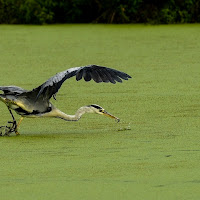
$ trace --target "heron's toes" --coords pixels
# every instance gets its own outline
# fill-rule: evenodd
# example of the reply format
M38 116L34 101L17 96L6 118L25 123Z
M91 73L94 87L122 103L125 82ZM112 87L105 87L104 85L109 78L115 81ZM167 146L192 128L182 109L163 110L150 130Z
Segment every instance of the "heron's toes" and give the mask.
M9 130L10 129L6 126L1 126L0 129L0 136L3 136L7 134Z
M10 129L6 128L4 132L5 133L1 135L3 136L10 136L11 132Z
M9 135L14 132L17 134L15 135L20 135L17 129L17 125L16 121L8 121L6 126L0 126L0 136L11 136Z
M11 133L10 132L6 132L3 136L8 136L6 137L10 136Z
M0 136L11 136L9 135L13 132L17 132L16 129L16 128L13 124L13 123L14 122L9 122L12 123L12 125L10 126L5 125L7 126L0 126Z

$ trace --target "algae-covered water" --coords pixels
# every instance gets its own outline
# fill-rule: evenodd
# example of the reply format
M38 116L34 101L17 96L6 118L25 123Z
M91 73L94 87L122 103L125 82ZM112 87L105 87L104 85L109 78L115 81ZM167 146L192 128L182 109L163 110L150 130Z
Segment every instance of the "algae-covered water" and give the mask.
M81 106L95 103L100 105L108 111L121 119L120 124L109 118L90 114L84 115L79 122L68 122L57 119L24 119L20 127L20 136L0 137L0 199L15 200L25 199L29 200L80 199L110 199L134 199L138 200L151 199L171 200L176 199L187 199L196 200L200 198L200 144L200 55L200 25L166 25L160 26L138 25L61 25L39 26L16 26L0 25L0 85L17 85L26 89L31 89L38 86L56 73L72 67L94 64L115 68L130 74L133 78L120 84L97 84L93 82L76 81L72 78L64 83L57 96L57 101L51 100L61 110L72 115ZM0 103L0 125L5 125L10 119L10 115L5 105Z

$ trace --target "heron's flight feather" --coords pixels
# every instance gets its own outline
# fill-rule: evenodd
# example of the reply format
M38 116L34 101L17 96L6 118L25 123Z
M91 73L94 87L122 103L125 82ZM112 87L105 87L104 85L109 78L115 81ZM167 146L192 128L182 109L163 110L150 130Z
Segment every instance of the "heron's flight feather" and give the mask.
M123 72L113 69L101 66L93 65L89 65L87 66L86 66L71 68L62 72L58 73L54 76L49 79L44 83L31 91L37 94L36 100L41 96L46 99L50 99L54 94L56 94L65 80L70 78L74 76L76 76L76 80L78 81L84 78L85 81L89 81L93 79L94 81L98 83L103 82L110 82L114 84L117 82L122 82L121 78L122 79L127 80L132 77Z

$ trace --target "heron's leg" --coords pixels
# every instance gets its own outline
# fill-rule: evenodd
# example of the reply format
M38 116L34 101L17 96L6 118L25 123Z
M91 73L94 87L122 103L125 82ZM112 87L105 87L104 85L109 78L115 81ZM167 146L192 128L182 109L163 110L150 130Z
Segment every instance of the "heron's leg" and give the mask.
M11 127L7 127L8 129L8 131L6 131L5 135L10 135L10 133L14 132L16 130L17 126L17 124L13 114L10 108L8 106L8 109L12 117L13 121L10 122L10 121L7 122L12 124L12 126Z
M8 121L8 125L4 126L0 126L0 136L9 136L12 132L16 132L17 126L17 124L13 114L10 108L8 106L8 109L12 117L13 121ZM1 129L3 129L4 133L4 135L1 133L3 133ZM9 125L10 124L12 125Z
M22 116L19 121L15 130L16 135L20 135L19 134L18 130L19 126L24 118Z
M8 109L12 117L14 123L14 120L16 123L16 121L12 112L10 108L8 106Z

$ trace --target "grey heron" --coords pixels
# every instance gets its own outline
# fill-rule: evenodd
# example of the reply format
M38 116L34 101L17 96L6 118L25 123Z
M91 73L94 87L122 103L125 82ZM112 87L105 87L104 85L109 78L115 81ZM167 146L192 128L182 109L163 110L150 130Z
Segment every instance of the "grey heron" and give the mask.
M132 77L127 74L123 72L113 69L101 66L95 65L86 65L88 66L75 67L56 74L56 75L50 78L45 82L43 84L32 90L26 90L20 87L14 86L0 86L0 90L4 92L0 96L0 100L5 103L12 117L12 121L7 121L11 125L1 126L0 129L5 128L5 135L10 135L10 133L15 132L17 136L19 134L18 129L20 124L24 117L28 117L32 118L37 117L49 117L60 118L67 121L75 121L79 120L81 116L85 113L95 113L113 118L119 121L119 119L113 115L104 110L101 106L94 104L82 107L78 109L75 115L69 115L61 111L54 106L50 101L52 97L55 99L57 93L64 81L76 75L76 80L78 81L84 78L85 81L89 81L93 79L96 83L105 82L110 82L114 84L117 82L122 82L122 79L127 80ZM21 116L19 122L17 123L13 114L12 111L13 109L17 114ZM1 130L0 133L2 135Z

